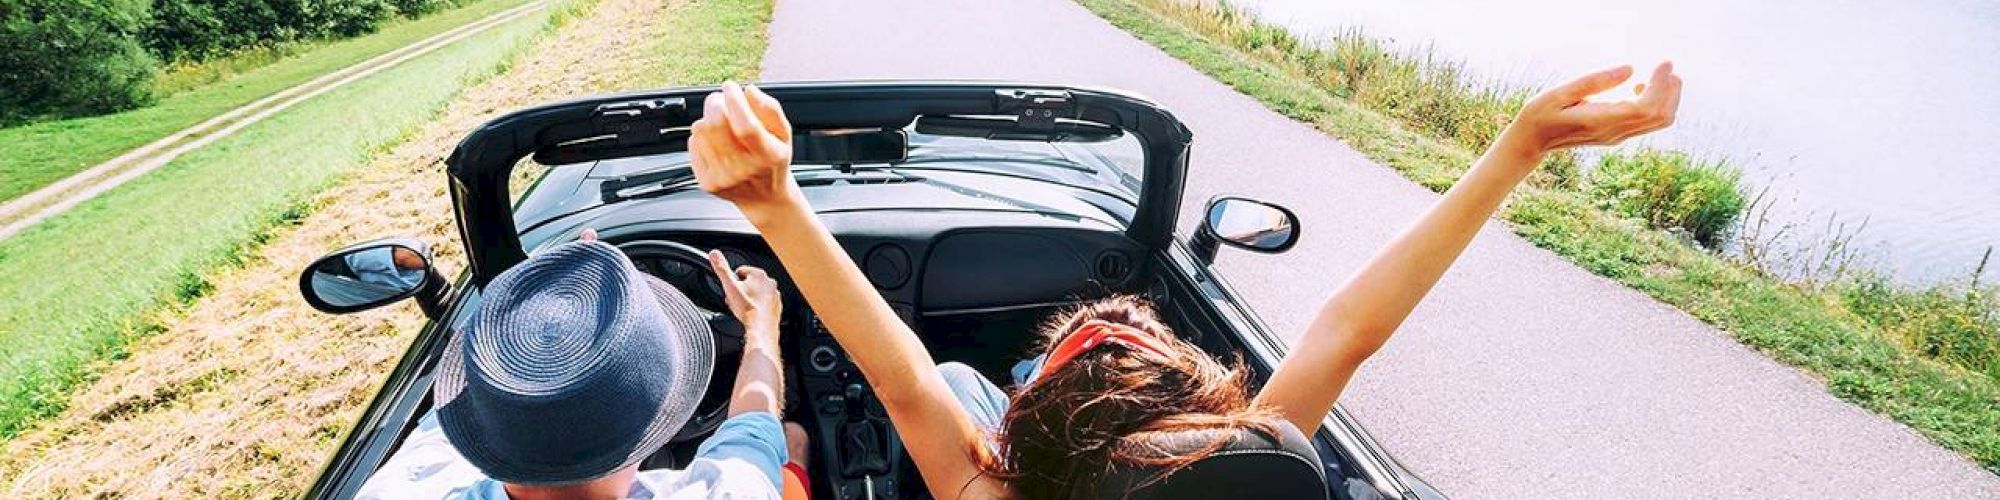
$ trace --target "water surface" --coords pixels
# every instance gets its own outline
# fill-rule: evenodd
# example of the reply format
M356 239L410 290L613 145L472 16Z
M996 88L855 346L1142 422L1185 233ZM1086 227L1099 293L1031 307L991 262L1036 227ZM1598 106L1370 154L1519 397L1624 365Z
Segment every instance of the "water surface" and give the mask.
M1672 58L1687 82L1677 126L1649 140L1651 144L1726 158L1743 168L1750 183L1770 187L1776 221L1796 224L1806 237L1821 233L1830 215L1850 224L1867 221L1857 241L1875 257L1877 266L1912 282L1968 277L1984 250L2000 244L2000 1L1912 0L1907 2L1686 0L1677 2L1607 2L1600 0L1522 0L1502 2L1427 0L1239 0L1262 17L1314 37L1355 27L1404 49L1431 49L1441 57L1463 61L1476 74L1515 84L1540 86L1567 76L1627 62L1648 70L1658 60ZM1985 274L2000 278L1998 261Z

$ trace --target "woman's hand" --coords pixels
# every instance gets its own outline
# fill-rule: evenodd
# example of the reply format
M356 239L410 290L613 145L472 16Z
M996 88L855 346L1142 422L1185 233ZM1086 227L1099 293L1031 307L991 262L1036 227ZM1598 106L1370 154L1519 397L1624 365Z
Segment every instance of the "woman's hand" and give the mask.
M1673 71L1672 62L1663 62L1655 70L1649 82L1635 87L1636 99L1611 102L1586 100L1591 96L1612 89L1632 76L1632 67L1622 66L1590 74L1545 91L1525 103L1515 121L1502 135L1495 148L1506 148L1507 152L1535 157L1552 150L1579 145L1613 145L1631 137L1661 129L1672 124L1680 99L1682 81Z
M696 179L704 190L735 204L749 216L754 217L766 207L799 200L798 190L789 173L791 157L791 128L778 102L754 87L746 88L730 82L724 84L721 91L709 94L704 101L703 117L692 125L688 146Z
M752 266L741 266L732 271L726 257L719 251L711 250L707 255L712 268L721 283L727 305L733 315L745 325L746 335L767 336L774 342L782 313L782 299L775 282L764 269Z

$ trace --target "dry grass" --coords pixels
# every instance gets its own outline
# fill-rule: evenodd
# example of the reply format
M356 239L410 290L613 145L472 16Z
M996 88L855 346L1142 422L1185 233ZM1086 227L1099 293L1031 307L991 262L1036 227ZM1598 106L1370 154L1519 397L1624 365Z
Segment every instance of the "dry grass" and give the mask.
M265 498L294 495L314 478L327 454L341 439L424 319L411 304L344 317L315 313L297 298L296 272L323 251L346 243L387 234L416 234L434 243L441 263L462 263L441 173L442 158L458 138L483 121L523 105L611 90L657 55L630 40L661 37L671 7L658 0L605 0L582 18L537 45L505 72L465 92L440 118L404 142L378 155L362 172L311 200L312 214L293 227L281 229L240 266L210 277L214 290L188 307L156 314L158 331L132 345L130 357L104 369L102 377L76 391L69 409L8 442L0 456L0 473L7 498L141 497L156 498L222 497Z

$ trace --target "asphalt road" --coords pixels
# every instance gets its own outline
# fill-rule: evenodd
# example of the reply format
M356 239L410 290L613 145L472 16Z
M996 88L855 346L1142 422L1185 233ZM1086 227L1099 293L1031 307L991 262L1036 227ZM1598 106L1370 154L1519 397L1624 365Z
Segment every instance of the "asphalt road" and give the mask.
M1498 222L1491 224L1387 348L1364 368L1343 402L1400 460L1455 498L2000 498L2000 478L1885 417L1839 402L1815 379L1742 347L1724 334L1667 305L1583 270L1514 236ZM1242 194L1286 205L1301 215L1304 240L1286 255L1266 256L1225 250L1217 265L1277 331L1298 332L1318 303L1379 246L1437 197L1305 124L1282 117L1065 0L951 1L781 0L778 5L763 75L768 80L887 78L997 78L1127 88L1166 104L1193 129L1196 139L1181 228L1191 230L1200 203L1217 193ZM1700 74L1687 74L1688 85L1700 85Z

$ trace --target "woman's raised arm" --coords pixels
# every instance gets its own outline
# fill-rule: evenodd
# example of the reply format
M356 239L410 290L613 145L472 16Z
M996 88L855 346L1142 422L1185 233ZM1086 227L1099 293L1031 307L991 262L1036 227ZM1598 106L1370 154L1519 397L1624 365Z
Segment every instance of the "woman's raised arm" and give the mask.
M1548 90L1527 102L1513 123L1437 204L1374 256L1323 304L1312 322L1257 397L1257 403L1272 408L1307 434L1315 432L1359 366L1382 346L1453 263L1510 192L1539 164L1548 151L1575 145L1608 145L1671 125L1678 106L1681 83L1669 63L1661 63L1635 101L1593 102L1585 98L1612 89L1629 78L1633 70L1623 67L1597 72Z
M763 236L820 319L855 362L883 404L935 498L992 498L1004 486L982 478L979 463L990 453L978 428L954 397L919 338L899 319L816 217L789 173L791 129L777 101L753 87L745 89L731 82L706 98L703 118L693 125L689 145L695 175L703 189L735 204Z

